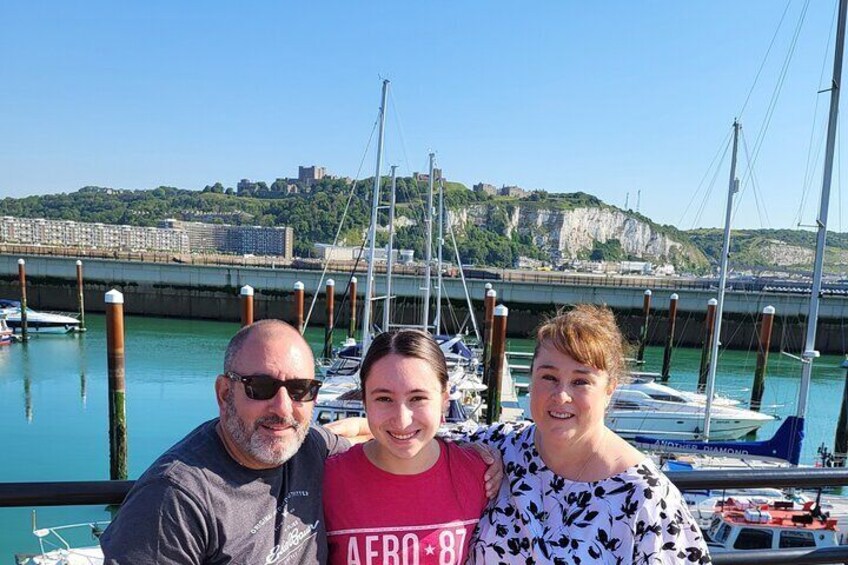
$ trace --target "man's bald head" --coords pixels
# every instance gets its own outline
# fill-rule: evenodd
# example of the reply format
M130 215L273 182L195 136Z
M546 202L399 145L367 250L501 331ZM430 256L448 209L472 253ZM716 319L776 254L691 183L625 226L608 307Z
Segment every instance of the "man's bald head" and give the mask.
M290 347L299 349L314 363L314 359L311 348L297 329L282 321L274 319L265 319L241 328L230 341L226 349L224 361L224 372L233 371L239 354L247 343L255 341L266 341L286 344Z

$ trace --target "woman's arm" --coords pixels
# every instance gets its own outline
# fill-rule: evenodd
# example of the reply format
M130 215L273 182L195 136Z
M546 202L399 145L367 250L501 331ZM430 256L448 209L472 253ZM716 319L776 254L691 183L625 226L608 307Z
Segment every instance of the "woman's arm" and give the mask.
M347 439L353 444L366 442L373 438L366 418L357 417L346 418L325 424L324 427L328 430L338 435Z

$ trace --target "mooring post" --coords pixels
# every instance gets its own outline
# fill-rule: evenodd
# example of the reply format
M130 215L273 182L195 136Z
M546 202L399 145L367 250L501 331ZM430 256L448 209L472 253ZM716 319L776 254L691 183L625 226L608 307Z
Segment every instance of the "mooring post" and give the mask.
M717 305L717 300L713 298L708 300L707 306L707 310L699 371L699 376L697 388L697 393L705 393L709 370L711 347L713 338L715 318L715 314Z
M241 305L241 323L242 327L252 324L254 320L254 288L249 285L245 285L240 289Z
M497 295L496 291L490 288L487 291L484 303L484 323L483 346L483 354L482 359L484 372L483 373L483 384L488 385L490 378L488 371L490 363L492 339L492 332L493 314Z
M841 407L837 425L834 449L834 455L840 466L846 466L846 454L848 454L848 355L846 355L841 365L842 368L846 370Z
M669 375L673 346L677 309L679 296L675 292L670 298L668 324L668 333L665 346L661 378L664 382L669 380Z
M505 355L506 331L507 326L508 308L502 304L494 308L492 327L492 337L491 356L489 370L490 380L487 392L487 407L486 422L490 425L498 421L501 414L501 394Z
M126 480L128 475L127 468L127 433L125 387L125 353L123 307L124 299L122 293L114 289L105 294L106 311L107 351L109 407L110 469L110 480Z
M643 322L640 333L639 345L637 355L637 363L640 364L644 363L644 353L648 338L648 332L650 316L651 300L652 292L649 288L644 291L643 302Z
M356 327L357 320L356 319L357 295L357 277L351 277L349 286L350 306L350 322L348 334L349 338L355 339Z
M333 336L334 316L334 289L335 283L333 279L328 279L326 282L326 294L325 298L326 312L325 339L324 343L323 356L326 360L332 357Z
M762 397L764 392L764 382L771 339L775 309L774 307L769 305L763 309L760 325L757 361L752 389L750 406L751 410L759 411L761 406Z
M295 325L300 333L303 334L304 328L304 285L300 280L294 283L294 305L295 315L294 319Z
M85 322L84 297L83 272L82 267L82 260L76 260L76 270L78 293L78 304L80 324L78 330L79 331L86 331Z
M23 342L27 341L28 337L27 301L26 284L26 275L25 260L22 258L18 258L18 264L19 282L21 290L20 310L21 314L21 338Z

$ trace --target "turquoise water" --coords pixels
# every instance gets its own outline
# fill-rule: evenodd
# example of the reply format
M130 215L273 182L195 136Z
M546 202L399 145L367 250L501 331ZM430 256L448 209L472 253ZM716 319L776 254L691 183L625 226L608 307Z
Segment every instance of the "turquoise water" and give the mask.
M58 336L35 336L26 346L18 344L0 348L0 482L108 479L108 413L104 317L91 315L86 318L89 330L86 334ZM213 382L221 367L224 347L239 325L232 323L129 317L125 321L128 437L130 478L135 478L163 451L204 420L218 415L213 392ZM817 361L812 388L804 460L811 461L820 442L831 446L845 377L838 357L825 357ZM782 416L794 413L800 373L799 363L787 357L771 355L764 399L768 411ZM13 562L13 553L37 551L37 543L31 532L31 508L0 509L0 565ZM718 390L730 396L748 398L756 357L753 353L727 351L720 357ZM37 508L39 526L109 519L109 513L102 507ZM676 350L670 384L688 389L695 388L700 350ZM658 371L662 361L662 348L647 348L645 369ZM322 345L323 329L306 332L316 352ZM530 341L511 339L508 350L530 350ZM760 438L771 434L780 422L761 430Z

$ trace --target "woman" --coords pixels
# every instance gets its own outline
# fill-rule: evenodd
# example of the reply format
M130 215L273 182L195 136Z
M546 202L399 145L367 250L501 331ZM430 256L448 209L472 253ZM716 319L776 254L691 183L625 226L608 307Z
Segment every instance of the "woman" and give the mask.
M624 369L624 341L610 310L599 306L581 305L542 324L537 331L531 378L530 409L534 424L514 426L503 424L479 430L470 438L484 440L502 452L505 475L500 491L481 519L469 552L474 563L592 563L639 564L710 563L705 543L679 492L645 455L639 452L605 426L603 417Z
M328 459L325 468L323 495L330 564L378 563L412 563L427 564L464 563L467 553L468 542L487 502L484 485L485 463L475 451L437 440L435 436L448 405L448 374L444 356L436 342L426 333L415 329L380 334L371 345L360 367L361 388L369 426L375 440L355 446L345 453Z

